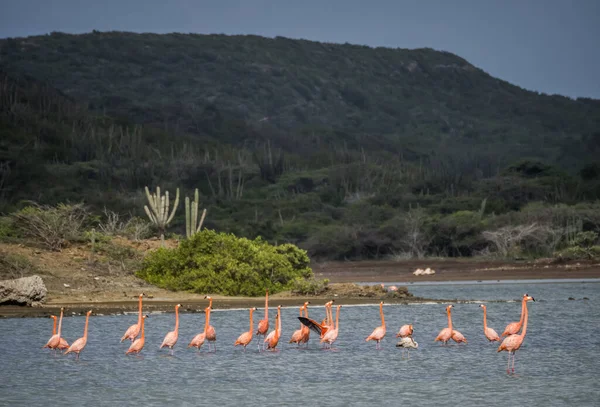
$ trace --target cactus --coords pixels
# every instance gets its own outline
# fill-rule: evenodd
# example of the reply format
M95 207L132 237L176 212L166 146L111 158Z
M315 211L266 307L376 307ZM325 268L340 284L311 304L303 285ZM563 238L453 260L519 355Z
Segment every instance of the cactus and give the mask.
M167 227L174 217L179 201L179 189L176 190L176 196L172 211L169 216L169 206L170 202L169 197L169 193L167 190L164 196L161 196L160 187L156 187L156 194L151 194L147 186L145 188L146 195L150 206L146 205L144 207L145 211L151 222L156 225L159 231L161 239L161 243L164 247L164 234Z
M200 231L204 221L206 214L206 209L203 210L202 215L198 224L199 191L195 188L194 201L192 201L190 207L190 199L186 196L185 200L186 222L186 235L189 240L192 236Z

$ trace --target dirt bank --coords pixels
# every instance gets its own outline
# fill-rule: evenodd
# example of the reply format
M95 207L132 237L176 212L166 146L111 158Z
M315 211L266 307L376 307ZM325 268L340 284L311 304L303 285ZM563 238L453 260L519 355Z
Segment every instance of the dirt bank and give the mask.
M136 311L138 294L143 291L147 296L144 302L146 311L171 311L175 303L181 303L188 312L201 311L206 305L205 295L172 292L150 285L134 276L134 264L129 257L121 259L115 256L115 252L120 255L121 251L95 251L91 258L89 245L72 246L60 252L53 252L21 245L0 243L0 255L19 263L17 268L4 272L0 279L38 274L42 277L48 289L48 300L40 309L14 306L0 306L0 317L45 316L56 312L61 307L67 308L68 312L78 314L93 309L102 315ZM329 278L331 290L325 294L317 297L298 297L286 292L270 296L273 305L295 306L307 300L317 304L322 304L332 298L343 300L345 304L373 304L382 299L388 303L405 303L423 300L406 296L394 296L383 291L360 292L356 287L342 284L353 282L374 283L409 282L510 280L529 279L600 278L600 264L591 262L578 262L566 264L554 264L550 261L520 262L505 262L469 259L387 261L331 262L313 264L313 270L318 278ZM214 309L261 307L264 303L262 298L228 297L214 295ZM156 248L160 243L156 240L133 242L117 238L115 243L121 247L130 248L141 257L148 251ZM415 269L428 267L436 271L435 275L417 276L412 274ZM177 242L169 241L168 246L175 246Z

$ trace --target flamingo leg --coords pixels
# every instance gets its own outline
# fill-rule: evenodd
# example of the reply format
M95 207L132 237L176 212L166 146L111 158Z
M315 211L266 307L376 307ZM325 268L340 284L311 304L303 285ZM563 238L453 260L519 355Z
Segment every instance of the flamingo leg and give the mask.
M510 361L511 353L509 350L508 355L507 371L507 373L510 373Z
M513 357L512 370L513 374L515 371L515 367L514 369L515 363L516 352L513 352Z

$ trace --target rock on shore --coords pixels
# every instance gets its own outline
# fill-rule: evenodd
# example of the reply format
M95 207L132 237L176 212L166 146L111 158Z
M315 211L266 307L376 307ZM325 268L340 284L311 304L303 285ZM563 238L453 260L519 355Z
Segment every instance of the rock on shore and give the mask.
M10 280L0 281L0 305L5 304L9 304L26 305L30 306L46 301L47 289L41 277L37 275Z

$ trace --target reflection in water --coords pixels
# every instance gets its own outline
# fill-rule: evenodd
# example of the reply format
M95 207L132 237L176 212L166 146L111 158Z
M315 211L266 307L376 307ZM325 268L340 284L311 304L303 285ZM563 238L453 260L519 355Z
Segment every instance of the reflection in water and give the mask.
M79 361L41 349L51 335L52 321L44 318L0 319L0 363L2 370L0 385L0 405L47 405L51 402L64 406L123 405L258 405L265 406L298 405L374 405L416 405L507 403L534 406L563 405L595 405L600 395L597 382L600 372L600 284L590 282L563 284L513 284L412 286L415 295L433 298L489 300L517 300L513 302L488 303L488 325L501 332L507 323L519 319L521 294L528 291L538 302L529 304L529 327L522 350L517 353L516 375L506 375L506 353L496 353L498 343L488 343L483 334L482 309L476 304L455 304L452 323L470 340L468 344L441 346L432 340L447 323L444 304L384 305L387 333L380 351L363 339L381 323L377 306L344 306L340 321L339 337L331 351L322 350L313 333L307 349L299 349L287 343L293 331L299 328L298 308L282 308L282 336L277 352L258 352L255 341L246 352L232 344L248 326L248 310L212 312L211 323L218 330L217 353L184 348L191 338L204 329L204 315L180 313L180 340L172 357L166 349L158 350L164 335L173 328L173 314L153 314L146 322L146 346L140 355L124 355L130 343L118 343L123 331L135 321L137 316L90 316L88 344ZM410 359L403 358L394 336L400 326L409 323L414 324L414 336L420 347L411 351ZM63 320L63 333L69 342L81 336L85 317L68 317ZM324 308L309 307L310 318L323 319Z

